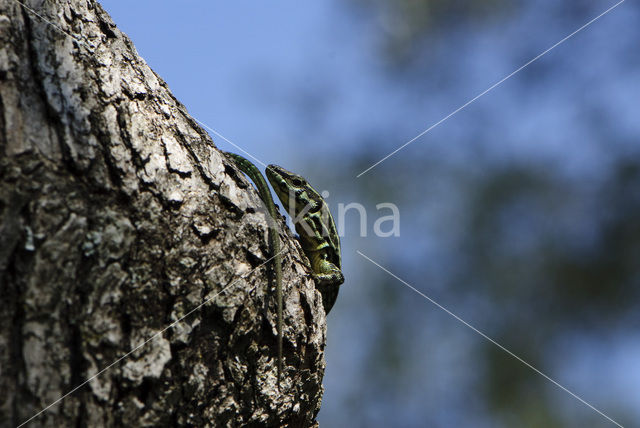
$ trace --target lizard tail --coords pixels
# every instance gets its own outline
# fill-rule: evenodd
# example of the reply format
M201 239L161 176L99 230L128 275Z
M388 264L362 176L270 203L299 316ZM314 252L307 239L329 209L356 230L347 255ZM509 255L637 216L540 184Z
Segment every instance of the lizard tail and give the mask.
M277 345L278 349L277 374L277 387L279 392L283 368L283 304L282 281L282 261L280 240L276 221L278 214L267 184L261 172L255 165L245 158L239 155L228 152L224 152L226 156L232 159L239 169L249 176L256 186L260 196L268 211L267 221L269 229L269 238L271 249L271 253L274 257L273 264L276 290L277 308Z

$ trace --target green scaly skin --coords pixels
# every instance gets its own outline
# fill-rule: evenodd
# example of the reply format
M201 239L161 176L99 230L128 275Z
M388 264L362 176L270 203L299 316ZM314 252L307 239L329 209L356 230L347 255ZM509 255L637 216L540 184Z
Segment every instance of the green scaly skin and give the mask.
M341 268L341 256L340 241L334 220L324 199L302 176L290 172L276 165L269 165L266 169L266 175L284 207L293 220L300 244L311 265L315 282L322 296L324 310L327 315L337 300L339 286L345 281ZM283 301L280 244L276 220L278 213L267 184L259 169L250 161L239 155L225 152L238 168L250 177L258 189L261 198L269 213L269 239L275 261L275 276L277 299L278 361L278 389L280 382L283 359L282 344L283 318L282 311Z
M271 252L274 257L274 272L276 288L277 312L278 357L277 376L277 384L279 390L282 370L283 356L283 307L282 284L282 259L280 241L276 221L278 213L269 189L267 184L260 170L251 162L242 156L225 151L225 155L232 159L238 168L250 177L257 187L260 196L267 209L269 216L267 220L269 227L269 240L271 248Z
M341 258L340 241L334 220L324 199L302 176L290 172L276 165L269 165L266 169L266 175L284 207L294 221L296 231L302 248L310 262L316 284L322 296L325 313L328 314L337 299L339 287L344 281L344 277L341 271Z

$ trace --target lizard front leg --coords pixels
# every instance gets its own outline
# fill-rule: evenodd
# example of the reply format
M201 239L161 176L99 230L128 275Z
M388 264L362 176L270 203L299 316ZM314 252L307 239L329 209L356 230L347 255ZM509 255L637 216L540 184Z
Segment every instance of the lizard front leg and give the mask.
M317 287L321 294L323 299L323 306L327 315L331 309L337 298L340 286L344 281L344 276L342 272L336 265L325 258L326 254L319 254L319 252L309 254L313 272L313 277Z

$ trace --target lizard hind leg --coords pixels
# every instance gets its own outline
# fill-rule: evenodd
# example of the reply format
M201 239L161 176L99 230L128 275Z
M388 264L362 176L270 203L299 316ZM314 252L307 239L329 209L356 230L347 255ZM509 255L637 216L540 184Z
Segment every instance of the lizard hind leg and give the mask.
M335 303L336 302L340 287L336 284L332 284L320 283L317 287L322 296L323 307L326 315L329 313Z

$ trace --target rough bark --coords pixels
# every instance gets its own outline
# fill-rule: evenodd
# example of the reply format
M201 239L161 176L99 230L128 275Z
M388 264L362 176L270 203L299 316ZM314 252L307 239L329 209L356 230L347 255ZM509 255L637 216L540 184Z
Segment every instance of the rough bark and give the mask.
M281 390L276 387L276 326L274 292L269 283L269 268L260 265L269 258L266 220L254 188L224 157L160 79L138 55L130 40L118 30L100 5L91 0L36 0L24 2L57 27L41 20L14 0L0 0L0 426L17 426L208 299L208 303L31 421L27 426L313 426L321 401L326 318L303 255L288 229L281 237L284 247L285 330L285 368Z

